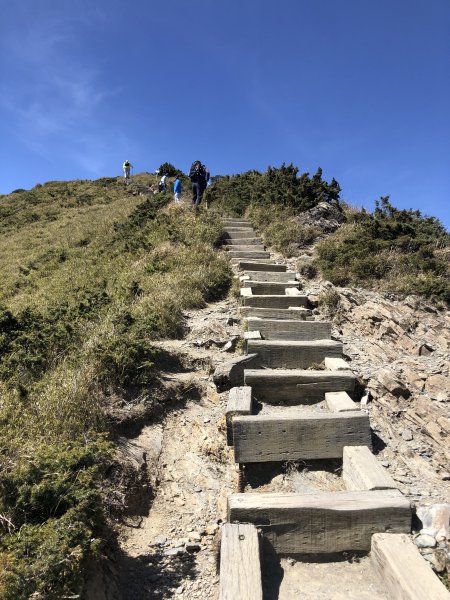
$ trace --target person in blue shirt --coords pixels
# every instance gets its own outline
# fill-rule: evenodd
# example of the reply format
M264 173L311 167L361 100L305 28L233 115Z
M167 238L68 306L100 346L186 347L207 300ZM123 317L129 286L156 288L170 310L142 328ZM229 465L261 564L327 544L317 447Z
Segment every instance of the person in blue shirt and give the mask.
M182 190L182 185L181 180L179 176L178 175L174 183L174 201L177 203L181 202L180 197Z

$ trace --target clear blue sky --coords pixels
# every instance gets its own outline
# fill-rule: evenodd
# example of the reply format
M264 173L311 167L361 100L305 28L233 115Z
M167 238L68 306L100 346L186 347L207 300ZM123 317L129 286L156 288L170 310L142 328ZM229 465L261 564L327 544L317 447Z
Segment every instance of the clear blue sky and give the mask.
M354 204L373 207L373 200L388 193L396 207L415 208L438 217L450 228L450 0L176 0L127 2L115 0L0 0L0 138L1 164L0 193L54 179L93 178L120 173L123 160L130 159L138 171L152 171L166 160L185 170L198 156L216 175L293 162L303 171L314 172L320 164L326 178L336 177L343 189L342 196Z

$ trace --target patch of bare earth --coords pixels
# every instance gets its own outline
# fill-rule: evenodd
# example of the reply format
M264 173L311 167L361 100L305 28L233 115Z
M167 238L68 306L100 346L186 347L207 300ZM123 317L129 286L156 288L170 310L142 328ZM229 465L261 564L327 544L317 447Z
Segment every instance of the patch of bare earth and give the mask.
M226 519L226 497L237 489L237 473L231 453L226 444L225 419L226 394L219 396L211 378L213 367L219 362L229 359L230 355L222 350L223 346L238 333L236 325L228 324L230 315L235 309L235 303L226 301L214 304L203 310L190 312L187 316L189 332L185 339L160 342L160 346L169 352L188 356L196 368L190 373L165 373L164 378L173 382L190 377L193 385L201 391L199 398L171 411L157 424L145 426L136 437L128 441L153 456L147 467L157 472L151 505L147 514L125 523L121 531L117 570L120 574L120 596L122 600L134 600L175 598L216 598L218 593L217 559L219 542L219 524Z

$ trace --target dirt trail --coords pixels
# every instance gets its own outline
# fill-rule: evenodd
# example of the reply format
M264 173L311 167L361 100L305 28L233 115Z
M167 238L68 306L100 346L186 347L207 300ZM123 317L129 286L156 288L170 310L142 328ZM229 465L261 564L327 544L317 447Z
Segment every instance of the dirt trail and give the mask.
M190 330L186 339L160 342L164 349L181 354L186 353L200 365L193 373L173 373L165 375L172 380L191 378L192 384L203 390L199 402L190 401L183 407L170 413L161 424L146 426L137 438L130 440L155 459L150 468L157 469L157 486L149 514L139 522L123 529L120 541L122 555L119 560L122 600L134 600L175 598L217 598L218 576L216 567L219 538L219 524L226 518L226 496L236 490L237 473L231 453L226 444L224 412L227 394L219 395L212 381L211 371L217 363L231 357L219 348L240 331L238 326L226 324L236 311L236 303L231 300L213 304L202 310L187 312L187 324Z

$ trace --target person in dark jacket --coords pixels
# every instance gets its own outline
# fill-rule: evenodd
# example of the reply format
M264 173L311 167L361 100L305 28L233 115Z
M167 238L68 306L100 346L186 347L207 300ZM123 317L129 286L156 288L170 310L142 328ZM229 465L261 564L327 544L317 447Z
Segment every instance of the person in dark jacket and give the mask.
M190 169L189 176L192 183L192 206L199 206L202 200L202 197L207 185L207 174L205 166L199 161L194 161Z

